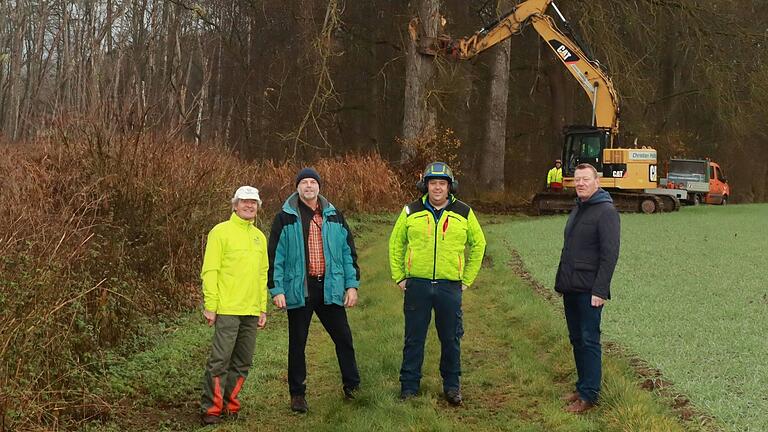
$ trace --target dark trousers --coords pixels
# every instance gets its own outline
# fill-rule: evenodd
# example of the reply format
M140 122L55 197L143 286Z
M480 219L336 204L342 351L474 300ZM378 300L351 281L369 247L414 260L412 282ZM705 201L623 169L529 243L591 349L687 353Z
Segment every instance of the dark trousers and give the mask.
M360 385L360 378L356 361L351 330L348 323L345 308L334 304L326 305L323 298L323 281L309 276L308 289L309 294L304 307L288 310L289 334L288 378L290 395L304 395L306 390L306 369L305 350L309 329L313 314L316 313L323 326L333 340L340 369L344 388L355 389Z
M460 353L460 340L464 333L461 307L462 299L461 281L433 281L425 279L412 278L407 281L404 302L405 331L402 366L400 372L401 391L405 393L417 393L420 387L421 371L424 358L424 348L433 308L435 312L435 325L441 345L440 370L444 391L459 389L461 372Z
M203 392L200 405L203 413L207 415L219 416L225 411L236 414L240 408L238 396L252 364L259 316L217 315L216 319L211 352L205 370L203 381Z
M601 358L600 327L602 307L591 307L591 293L565 293L563 297L565 315L569 333L569 338L573 348L573 352L578 378L576 385L576 389L582 400L594 403L598 401L601 386Z

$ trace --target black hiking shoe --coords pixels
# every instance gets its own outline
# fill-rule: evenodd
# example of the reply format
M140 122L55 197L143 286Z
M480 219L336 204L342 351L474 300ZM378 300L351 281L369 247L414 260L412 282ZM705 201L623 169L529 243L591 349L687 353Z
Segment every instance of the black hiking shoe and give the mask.
M353 400L355 399L355 395L359 389L359 387L343 387L343 390L344 398L348 400Z
M295 395L291 397L291 411L298 413L306 413L308 410L308 406L304 395Z
M447 390L444 394L445 399L450 405L455 406L459 406L463 404L462 396L459 390Z

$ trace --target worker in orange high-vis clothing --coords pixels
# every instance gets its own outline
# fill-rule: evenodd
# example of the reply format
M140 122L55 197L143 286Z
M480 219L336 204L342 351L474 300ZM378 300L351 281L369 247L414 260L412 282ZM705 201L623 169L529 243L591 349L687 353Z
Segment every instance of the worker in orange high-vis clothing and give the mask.
M252 364L257 328L264 328L266 323L268 260L266 236L253 224L261 203L258 190L249 186L242 186L236 192L232 200L232 214L229 220L218 224L209 232L201 275L203 283L204 303L204 316L209 326L215 326L211 353L205 369L201 402L201 420L204 425L219 423L224 415L233 420L237 418L240 407L238 396Z

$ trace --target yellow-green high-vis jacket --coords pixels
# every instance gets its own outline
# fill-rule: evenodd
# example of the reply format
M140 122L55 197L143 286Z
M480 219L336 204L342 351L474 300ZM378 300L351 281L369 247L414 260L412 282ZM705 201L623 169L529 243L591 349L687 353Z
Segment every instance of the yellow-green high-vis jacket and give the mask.
M267 311L267 277L269 264L266 237L253 223L242 219L233 212L229 220L216 225L209 233L202 267L201 276L203 284L204 304L205 309L224 315L251 315L256 316Z
M563 179L562 168L553 167L548 171L547 178L547 183L548 187L551 183L562 183Z
M398 217L389 240L389 258L392 279L397 283L412 277L434 280L460 281L465 285L470 286L478 275L485 250L486 242L483 232L473 211L468 205L452 196L436 223L432 212L424 205L427 195L406 206Z

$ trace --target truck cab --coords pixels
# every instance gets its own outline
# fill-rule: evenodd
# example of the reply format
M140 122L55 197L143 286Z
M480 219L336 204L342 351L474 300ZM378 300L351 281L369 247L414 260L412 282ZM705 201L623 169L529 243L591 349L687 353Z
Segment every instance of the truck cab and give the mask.
M718 164L708 159L675 159L669 160L667 177L661 180L660 185L665 188L686 190L689 194L686 203L696 205L700 203L726 205L730 196L730 189L722 169Z
M716 162L709 161L709 186L710 184L709 192L704 199L707 204L718 204L723 205L727 204L730 194L730 188L726 178L722 169Z

